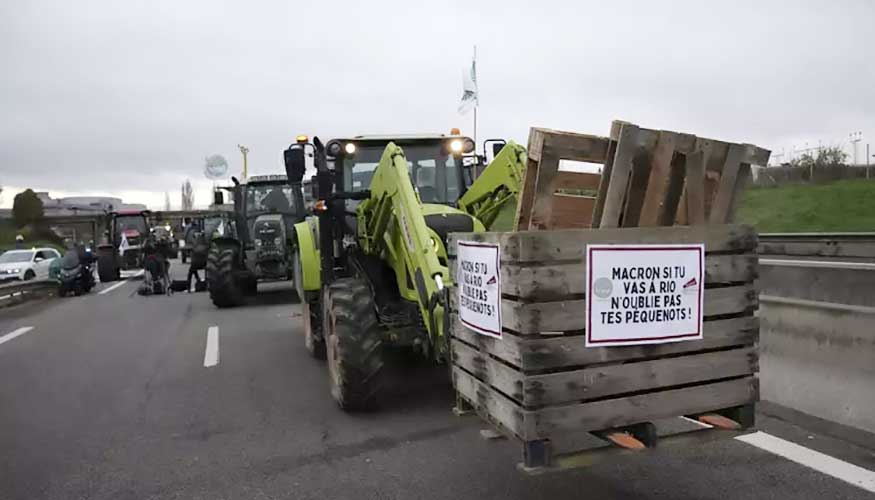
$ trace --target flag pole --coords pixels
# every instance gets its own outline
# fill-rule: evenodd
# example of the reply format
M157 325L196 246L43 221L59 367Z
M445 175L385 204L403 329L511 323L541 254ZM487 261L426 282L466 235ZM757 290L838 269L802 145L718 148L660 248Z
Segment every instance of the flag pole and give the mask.
M475 80L475 85L476 91L474 105L474 117L473 138L475 146L475 150L476 152L477 140L477 113L479 105L479 86ZM476 79L476 57L477 53L476 46L475 44L473 47L473 68L475 72L474 74Z

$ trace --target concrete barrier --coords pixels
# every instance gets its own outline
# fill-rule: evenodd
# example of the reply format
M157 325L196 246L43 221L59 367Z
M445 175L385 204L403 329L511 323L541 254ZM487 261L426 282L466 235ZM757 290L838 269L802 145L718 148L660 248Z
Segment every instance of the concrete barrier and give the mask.
M760 300L761 338L760 377L762 398L823 419L875 433L875 265L868 263L843 263L761 258L761 293Z
M760 308L761 326L761 394L764 399L822 418L875 433L875 307L853 306L762 295Z

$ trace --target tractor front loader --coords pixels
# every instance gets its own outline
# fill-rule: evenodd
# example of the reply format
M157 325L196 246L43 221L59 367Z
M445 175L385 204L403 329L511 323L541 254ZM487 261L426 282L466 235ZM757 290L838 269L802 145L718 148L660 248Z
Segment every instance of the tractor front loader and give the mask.
M316 139L315 217L296 225L295 282L304 307L305 345L314 357L327 358L332 396L343 409L356 410L373 406L381 389L384 346L405 346L434 362L444 362L448 351L444 321L448 297L447 237L450 232L477 231L512 223L508 213L514 212L525 163L525 149L509 142L475 181L474 141L461 135L435 135L421 136L365 136L332 140L325 147Z

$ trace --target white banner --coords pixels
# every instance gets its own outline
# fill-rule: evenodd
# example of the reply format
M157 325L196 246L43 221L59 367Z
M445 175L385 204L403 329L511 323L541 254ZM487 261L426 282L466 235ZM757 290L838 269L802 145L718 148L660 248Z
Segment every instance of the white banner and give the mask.
M466 326L484 335L501 338L501 316L500 260L498 245L463 241L458 243L456 283L459 295L458 299L460 320Z
M667 343L702 338L702 310L704 283L704 244L689 244L685 245L587 245L587 320L586 347Z

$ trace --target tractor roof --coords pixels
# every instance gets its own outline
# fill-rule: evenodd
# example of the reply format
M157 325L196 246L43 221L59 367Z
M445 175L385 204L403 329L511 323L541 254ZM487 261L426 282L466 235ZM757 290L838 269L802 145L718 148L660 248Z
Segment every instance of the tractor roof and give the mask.
M396 141L400 142L426 140L443 140L453 138L465 138L465 136L433 133L424 133L422 134L400 134L360 135L352 137L345 140L366 141L377 141L381 142L390 141Z
M272 174L270 175L263 175L251 176L246 179L246 184L284 184L288 182L287 176L283 174Z

